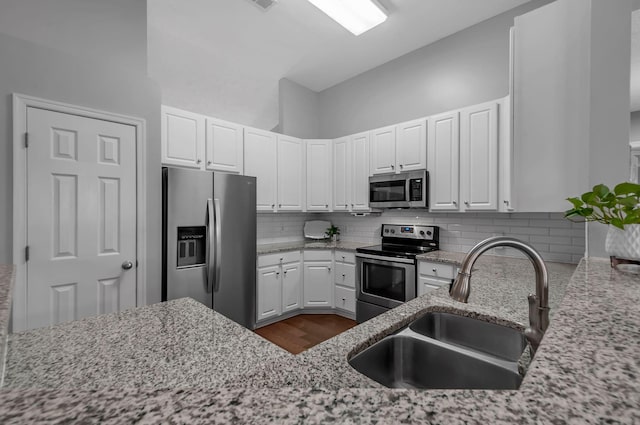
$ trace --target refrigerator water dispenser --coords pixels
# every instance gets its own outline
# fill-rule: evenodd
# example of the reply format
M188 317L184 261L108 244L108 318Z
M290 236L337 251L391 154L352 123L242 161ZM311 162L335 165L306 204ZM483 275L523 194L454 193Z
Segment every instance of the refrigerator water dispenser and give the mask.
M206 226L192 226L188 227L177 227L177 268L200 266L205 265L206 241Z

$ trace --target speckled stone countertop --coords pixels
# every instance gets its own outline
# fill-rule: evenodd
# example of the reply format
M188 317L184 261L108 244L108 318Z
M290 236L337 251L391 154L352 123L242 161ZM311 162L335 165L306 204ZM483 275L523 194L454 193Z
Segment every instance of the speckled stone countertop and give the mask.
M355 252L357 248L373 244L357 242L341 241L334 242L330 241L324 241L302 240L304 241L299 241L271 244L263 244L257 245L257 252L259 255L264 254L275 253L294 250L314 249L321 250L325 249L330 250L338 250L351 251Z
M15 267L12 265L0 265L0 386L2 383L2 378L4 375L4 368L7 349L8 330L11 312L11 306L12 294L15 277Z
M42 387L93 388L118 387L214 387L263 363L294 356L189 297L168 302L75 321L10 335L5 380L6 387Z
M533 290L532 266L525 260L486 257L479 260L471 282L472 291L469 305L452 301L442 290L422 296L331 339L298 356L263 363L247 373L233 377L218 387L136 388L62 389L3 389L0 393L0 423L13 423L55 421L105 423L263 423L267 422L288 423L389 423L480 424L613 423L632 424L640 421L640 276L612 270L606 260L583 260L571 277L564 296L552 288L567 282L574 266L548 263L551 279L550 303L554 312L550 326L519 390L514 391L456 390L398 390L382 388L349 370L346 364L347 356L398 328L428 310L453 311L515 326L513 322L526 323L526 292ZM522 305L504 305L523 297Z

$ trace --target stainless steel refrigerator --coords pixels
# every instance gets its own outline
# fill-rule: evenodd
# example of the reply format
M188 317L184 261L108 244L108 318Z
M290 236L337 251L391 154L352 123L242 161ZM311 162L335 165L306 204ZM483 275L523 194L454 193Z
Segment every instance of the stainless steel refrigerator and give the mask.
M191 297L249 329L255 329L256 293L256 178L229 174L164 167L162 171L163 251L162 301L185 297Z

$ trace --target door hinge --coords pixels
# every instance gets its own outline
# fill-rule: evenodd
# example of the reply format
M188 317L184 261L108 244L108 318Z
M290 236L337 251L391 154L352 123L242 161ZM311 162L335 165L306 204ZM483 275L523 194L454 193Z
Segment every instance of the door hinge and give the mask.
M30 251L29 246L26 246L25 249L25 262L28 262L29 260L30 255Z
M24 147L27 148L29 147L29 133L25 132L24 137Z

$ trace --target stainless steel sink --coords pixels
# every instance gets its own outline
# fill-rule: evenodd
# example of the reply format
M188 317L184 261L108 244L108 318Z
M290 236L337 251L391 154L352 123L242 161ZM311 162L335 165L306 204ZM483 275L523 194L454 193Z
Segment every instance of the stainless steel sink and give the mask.
M425 315L411 323L409 327L413 331L425 336L445 342L468 348L504 359L517 362L526 346L526 341L522 332L508 327L490 323L480 320L448 313L434 312Z
M439 312L428 314L416 320L395 334L388 336L350 359L349 364L359 372L387 387L394 388L446 389L517 389L523 379L518 372L518 360L526 345L522 332L506 327L452 314Z

